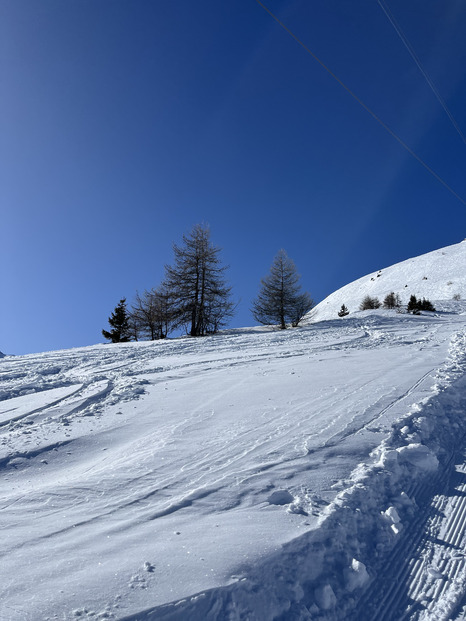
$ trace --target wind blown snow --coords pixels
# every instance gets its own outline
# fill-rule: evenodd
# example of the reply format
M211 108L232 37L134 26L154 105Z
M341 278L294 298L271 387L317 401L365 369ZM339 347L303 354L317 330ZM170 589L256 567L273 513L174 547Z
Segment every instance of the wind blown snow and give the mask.
M464 436L466 369L466 305L443 292L465 294L466 243L417 258L382 271L388 293L413 282L428 282L431 289L409 291L430 298L443 311L415 316L388 311L354 312L367 289L354 283L332 301L331 317L294 330L242 329L204 338L107 345L18 357L5 356L0 362L0 512L2 531L0 619L11 621L66 619L176 620L397 619L459 619L466 604L465 577L466 474ZM342 302L353 312L346 318L335 317ZM443 282L447 274L456 287Z

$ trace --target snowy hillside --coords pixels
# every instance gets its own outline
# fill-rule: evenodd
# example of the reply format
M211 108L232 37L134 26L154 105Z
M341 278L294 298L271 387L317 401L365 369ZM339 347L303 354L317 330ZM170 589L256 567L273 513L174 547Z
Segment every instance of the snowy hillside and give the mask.
M459 296L462 300L466 300L466 240L460 243L431 252L402 262L367 275L345 286L333 293L316 306L309 315L310 321L320 321L326 319L335 319L343 303L351 313L358 311L361 302L365 296L377 297L382 303L387 294L394 292L400 295L403 304L407 304L412 293L418 298L425 297L433 302L437 310L449 309L451 300Z
M449 312L415 316L386 311L359 313L287 331L244 329L201 339L184 338L148 343L106 345L2 359L0 363L0 521L2 532L0 575L0 621L93 620L97 619L187 621L339 621L460 620L466 608L466 450L463 438L466 403L466 318L462 302L453 302L448 294ZM464 257L464 243L421 257L428 284L446 255L450 257L449 279L461 286L458 262ZM382 272L390 291L392 267ZM429 291L414 292L439 299Z

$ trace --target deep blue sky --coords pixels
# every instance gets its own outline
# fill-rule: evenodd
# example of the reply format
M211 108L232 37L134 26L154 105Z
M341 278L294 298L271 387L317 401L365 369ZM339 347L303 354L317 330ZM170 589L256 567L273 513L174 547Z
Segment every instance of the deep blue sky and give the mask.
M0 351L17 354L85 345L103 341L100 333L119 298L160 284L165 264L173 261L172 245L196 223L209 223L214 244L222 247L235 297L241 300L233 326L253 325L250 303L277 250L283 247L298 266L304 286L317 302L339 287L371 271L464 239L466 232L466 209L361 108L254 0L232 2L179 0L0 0ZM267 0L267 6L462 197L466 198L466 148L376 1L358 0ZM390 8L462 130L466 132L466 6L463 0L386 0Z

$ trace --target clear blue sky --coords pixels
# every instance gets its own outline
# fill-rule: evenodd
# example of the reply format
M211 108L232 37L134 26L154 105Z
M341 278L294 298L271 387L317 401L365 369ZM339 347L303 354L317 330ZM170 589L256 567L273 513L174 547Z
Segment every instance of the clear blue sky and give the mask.
M178 0L0 0L0 351L17 354L101 343L101 331L118 300L161 283L165 264L172 261L172 245L196 223L208 223L225 262L231 265L228 276L240 305L232 326L253 325L249 306L278 249L284 247L297 265L304 286L317 301L353 279L393 263L462 240L466 234L466 207L440 184L361 108L254 0L227 2ZM376 1L309 0L268 0L267 6L462 197L466 199L466 147ZM463 0L386 0L389 7L464 133L466 129L466 6Z

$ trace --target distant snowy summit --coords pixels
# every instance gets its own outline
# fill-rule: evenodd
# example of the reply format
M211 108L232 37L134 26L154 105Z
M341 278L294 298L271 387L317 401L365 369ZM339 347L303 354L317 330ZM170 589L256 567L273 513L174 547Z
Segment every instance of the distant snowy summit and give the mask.
M339 289L320 302L306 317L312 322L336 318L343 303L351 314L357 311L364 297L368 296L378 298L382 304L385 297L392 292L400 296L402 304L407 304L411 295L432 301L437 310L452 310L451 302L463 301L457 306L463 308L466 297L466 239L463 242L433 251L417 257L409 259L365 276Z
M5 353L4 355L0 350L0 358L1 358L5 357Z

